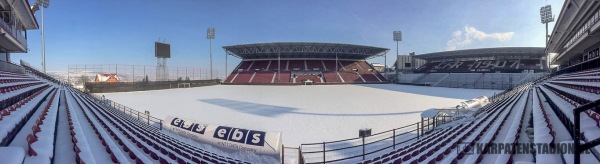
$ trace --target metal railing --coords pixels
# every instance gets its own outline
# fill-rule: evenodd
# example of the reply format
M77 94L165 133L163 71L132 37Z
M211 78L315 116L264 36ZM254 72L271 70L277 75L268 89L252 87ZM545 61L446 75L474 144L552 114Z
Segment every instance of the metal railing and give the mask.
M410 143L411 140L418 139L440 125L453 121L451 116L437 116L433 118L422 118L421 122L419 122L402 127L374 134L365 138L360 137L342 140L317 143L301 144L299 149L302 160L301 163L311 164L316 163L357 162L376 157L381 155L379 152L386 150L391 150L402 147ZM489 98L491 103L489 105L512 96L531 87L534 82L527 82L509 90L506 90ZM477 115L481 113L480 110L473 115ZM539 77L543 78L547 77Z
M115 102L105 98L106 97L99 96L95 94L89 93L90 96L95 99L102 104L106 105L124 113L127 114L133 118L137 118L137 120L148 125L149 125L153 126L162 130L163 120L152 116L148 113L141 112Z
M586 143L581 144L582 139L581 130L581 117L580 113L584 112L588 110L591 110L595 112L600 113L600 99L594 101L578 107L573 110L574 120L574 136L573 134L574 142L574 163L576 164L580 164L581 162L581 153L598 145L600 145L600 138L597 138Z
M392 150L407 145L411 141L419 138L423 135L433 130L437 125L445 123L445 118L436 118L421 118L423 119L419 122L386 131L381 132L365 137L360 137L334 141L315 143L301 144L299 149L301 152L302 163L311 164L316 163L355 162L380 156L382 151L387 150Z

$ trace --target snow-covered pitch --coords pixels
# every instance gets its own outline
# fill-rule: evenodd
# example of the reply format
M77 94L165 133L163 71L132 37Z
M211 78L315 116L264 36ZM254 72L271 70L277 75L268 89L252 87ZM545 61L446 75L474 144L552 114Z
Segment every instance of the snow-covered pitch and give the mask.
M109 99L139 111L147 110L152 115L159 118L164 118L169 115L192 119L207 123L259 130L270 131L282 131L283 144L287 146L298 146L302 143L308 143L330 141L358 137L358 131L362 128L372 128L372 133L377 133L420 121L420 113L431 108L453 107L464 101L483 95L489 97L500 90L490 90L454 88L426 87L389 84L366 84L364 85L326 85L304 86L273 86L225 85L191 88L121 93L109 93L103 94Z

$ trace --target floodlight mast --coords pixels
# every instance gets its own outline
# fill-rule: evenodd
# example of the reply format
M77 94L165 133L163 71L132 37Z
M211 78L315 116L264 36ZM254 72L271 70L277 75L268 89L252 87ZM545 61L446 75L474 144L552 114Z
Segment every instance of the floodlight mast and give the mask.
M395 76L396 82L398 81L397 76L398 78L398 70L399 65L398 64L399 48L399 43L402 39L402 32L400 31L394 31L393 34L393 39L397 44L397 56L395 72L396 78ZM387 70L387 64L388 63L384 64L384 70ZM411 67L412 66L414 63L411 63ZM387 72L386 75L387 77Z
M546 31L545 36L545 47L547 50L548 46L549 39L548 30L548 23L553 22L554 22L554 18L552 14L551 5L547 5L540 8L540 15L541 23L544 24L545 24ZM547 52L546 59L547 67L549 67L549 61L550 61L548 53Z
M45 43L44 24L44 8L47 8L49 5L49 0L36 0L35 6L36 5L41 10L42 24L41 30L42 50L42 70L45 74L46 72L45 53Z
M210 45L209 44L210 50L210 79L213 79L213 74L212 57L212 40L215 39L215 28L208 28L207 31L207 39L209 39Z

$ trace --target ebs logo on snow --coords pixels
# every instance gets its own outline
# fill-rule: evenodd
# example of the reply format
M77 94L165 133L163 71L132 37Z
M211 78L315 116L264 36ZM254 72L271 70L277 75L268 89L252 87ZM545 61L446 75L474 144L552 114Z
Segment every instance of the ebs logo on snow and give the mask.
M213 136L214 138L218 138L219 139L224 140L241 143L258 146L264 146L264 141L265 133L266 132L243 129L233 128L224 126L221 126L217 127Z
M171 122L171 125L174 126L196 133L200 134L204 134L205 130L207 125L200 124L187 121L178 118L174 118Z

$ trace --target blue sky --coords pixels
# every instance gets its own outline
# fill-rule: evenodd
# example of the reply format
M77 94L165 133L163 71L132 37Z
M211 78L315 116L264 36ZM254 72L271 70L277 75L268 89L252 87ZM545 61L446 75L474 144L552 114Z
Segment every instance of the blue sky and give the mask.
M388 55L388 64L392 64L395 59L396 45L392 38L392 31L400 29L403 33L403 40L400 44L400 54L411 52L419 54L449 50L491 47L524 46L544 46L544 25L540 23L539 8L547 3L553 5L553 12L557 17L564 1L554 0L547 1L539 0L381 0L376 1L350 0L257 1L227 0L210 1L190 0L64 0L52 2L45 12L47 71L67 71L68 65L79 64L121 64L156 65L153 42L163 37L170 44L172 57L168 62L169 66L209 68L209 42L206 38L206 28L211 27L216 28L216 38L213 42L214 69L224 69L224 52L222 46L248 43L271 42L294 42L298 41L313 42L335 42L383 47L391 49ZM29 53L11 55L13 61L24 60L41 69L41 37L40 30L28 31ZM229 70L239 63L239 59L230 57ZM383 58L374 58L370 62L383 63ZM39 10L36 15L41 22ZM554 28L551 22L549 29Z

